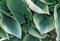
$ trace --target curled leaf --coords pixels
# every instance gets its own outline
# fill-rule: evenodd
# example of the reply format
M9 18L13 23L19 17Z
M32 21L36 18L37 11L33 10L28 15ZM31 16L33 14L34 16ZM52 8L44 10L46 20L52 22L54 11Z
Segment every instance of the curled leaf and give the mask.
M59 41L60 39L60 4L59 2L56 6L55 4L54 12L54 16L55 22L55 26L57 34L57 36L56 40Z

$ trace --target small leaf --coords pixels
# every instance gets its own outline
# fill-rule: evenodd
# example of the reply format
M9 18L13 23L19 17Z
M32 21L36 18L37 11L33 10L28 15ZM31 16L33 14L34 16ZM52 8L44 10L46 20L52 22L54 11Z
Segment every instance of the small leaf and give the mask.
M54 29L54 19L52 15L44 15L36 14L33 16L33 20L36 26L36 27L41 34L43 34L49 32Z
M39 0L42 2L49 5L56 3L56 0Z
M37 38L42 39L46 38L48 35L46 34L42 34L42 36L39 32L39 30L38 32L36 28L35 30L33 26L30 26L30 28L28 32L29 34Z
M1 2L0 0L0 12L4 13L5 14L10 14L10 12L6 4L6 0L2 0Z
M5 41L22 41L22 39L19 39L15 37L10 38L9 40L5 39L7 40L2 40Z
M18 21L14 18L7 16L3 14L1 20L1 25L2 29L8 33L13 35L19 38L21 38L21 33L22 35L21 28L21 27Z
M56 6L55 4L54 12L54 16L55 22L55 26L57 34L57 36L56 40L60 40L60 4L59 2Z
M60 0L56 0L59 2L60 2Z
M24 37L23 41L39 41L39 39L32 36L28 34Z
M9 35L2 29L1 28L0 26L0 37L4 38L9 39Z
M30 0L24 0L28 3L27 4L31 10L40 14L50 14L48 13L36 5Z
M29 29L28 24L28 22L26 25L26 23L22 25L22 29L24 33L25 31L26 35Z

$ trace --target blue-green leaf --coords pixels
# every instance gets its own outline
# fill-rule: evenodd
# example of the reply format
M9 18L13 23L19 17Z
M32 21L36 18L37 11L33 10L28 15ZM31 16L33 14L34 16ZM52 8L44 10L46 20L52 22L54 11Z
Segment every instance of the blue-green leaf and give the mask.
M49 32L54 29L54 19L52 15L44 15L36 14L33 16L33 20L36 26L36 27L41 34L43 34Z
M14 18L7 16L4 14L3 13L1 20L1 25L2 29L8 33L13 35L19 38L21 38L21 33L22 35L21 28L21 27L18 21Z
M55 24L56 31L57 33L57 37L56 40L59 41L60 39L60 3L59 3L55 6L54 10L54 14Z

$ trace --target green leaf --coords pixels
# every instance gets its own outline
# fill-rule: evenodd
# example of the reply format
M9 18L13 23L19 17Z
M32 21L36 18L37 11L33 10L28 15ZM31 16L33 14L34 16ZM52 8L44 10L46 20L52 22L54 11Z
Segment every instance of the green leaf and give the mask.
M38 0L35 0L35 4L39 7L47 13L45 14L49 14L49 9L48 5Z
M44 15L36 14L33 16L33 20L36 26L36 27L41 34L43 34L49 32L54 29L54 19L53 15Z
M39 0L42 2L49 5L56 3L56 0Z
M0 12L4 13L5 14L10 14L10 12L6 4L6 0L2 0L1 2L0 0Z
M60 2L60 0L56 0L59 2Z
M18 21L14 18L7 16L3 14L1 20L1 25L2 29L8 33L13 35L19 38L21 38L22 30L21 32L21 27Z
M28 23L26 23L22 25L22 29L24 33L25 31L26 35L29 29L28 24Z
M4 38L9 39L9 35L2 29L1 28L0 26L0 37Z
M24 15L28 16L26 17L30 19L31 18L31 14L32 14L30 10L28 9L27 5L24 0L6 0L8 8L9 8L13 15L20 23L21 24L25 23Z
M28 34L24 37L23 41L39 41L39 39L32 36Z
M31 10L40 14L49 14L49 13L45 11L36 5L30 0L24 0L28 3L27 4ZM44 6L45 6L45 5L44 4Z
M5 41L22 41L22 39L19 39L15 37L10 38L9 40L5 39L7 40L2 40Z
M54 12L54 16L55 22L55 26L57 34L57 36L56 40L60 40L60 4L59 2L56 6L55 4Z
M46 38L48 35L46 34L42 34L42 36L36 28L35 30L33 26L30 26L30 28L28 32L29 34L37 38L42 39Z

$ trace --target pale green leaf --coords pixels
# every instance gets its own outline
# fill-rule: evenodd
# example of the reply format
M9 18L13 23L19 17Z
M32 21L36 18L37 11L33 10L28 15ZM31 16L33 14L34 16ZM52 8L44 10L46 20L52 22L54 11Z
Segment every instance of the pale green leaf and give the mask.
M38 0L35 0L35 4L40 7L40 8L46 12L46 14L49 14L49 9L48 5Z
M50 14L48 13L39 7L30 0L25 0L27 4L31 10L40 14Z
M56 0L39 0L42 2L49 5L56 3Z
M36 26L36 27L41 34L43 34L49 32L54 29L54 19L52 15L44 15L36 14L33 16L33 20Z
M60 4L59 2L56 6L55 4L54 12L54 16L55 22L55 26L57 34L57 36L56 40L60 40Z
M21 27L18 21L14 18L7 16L4 14L3 13L1 20L1 25L2 29L8 33L13 35L19 38L21 38L22 30L21 32Z

